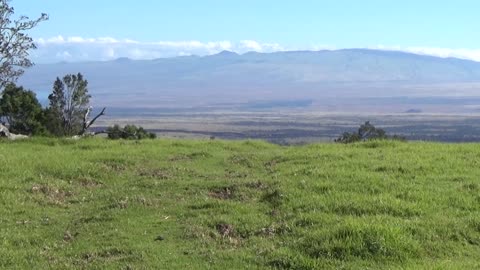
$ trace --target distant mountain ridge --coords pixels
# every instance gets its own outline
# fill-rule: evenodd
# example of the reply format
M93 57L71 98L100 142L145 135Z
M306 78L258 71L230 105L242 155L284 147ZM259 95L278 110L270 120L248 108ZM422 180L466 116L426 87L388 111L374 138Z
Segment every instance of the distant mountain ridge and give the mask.
M187 106L213 104L221 102L234 102L258 100L276 100L302 98L322 99L326 97L335 98L363 96L371 97L384 96L435 95L435 89L440 87L444 96L450 91L459 91L463 89L451 85L480 83L480 62L451 58L443 58L402 52L365 49L344 49L340 50L306 51L295 51L268 53L251 52L243 54L225 51L209 56L185 56L148 60L133 60L126 58L103 62L43 64L37 65L27 71L20 83L43 95L50 90L55 77L70 73L82 72L89 81L92 94L110 105L128 106L142 104L146 106L155 106L175 103Z

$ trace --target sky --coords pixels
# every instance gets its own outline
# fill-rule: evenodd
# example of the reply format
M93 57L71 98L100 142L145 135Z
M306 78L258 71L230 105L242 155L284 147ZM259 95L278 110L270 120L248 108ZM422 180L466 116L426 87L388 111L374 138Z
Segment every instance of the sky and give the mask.
M480 1L476 0L326 0L154 0L84 0L80 1L62 0L12 0L11 4L15 9L16 15L26 15L32 18L43 12L49 15L50 19L29 32L39 46L31 56L38 62L109 60L124 57L135 59L148 59L186 55L207 55L227 50L243 53L249 51L269 52L291 50L309 50L355 48L364 48L398 50L444 57L456 57L480 61L480 15Z

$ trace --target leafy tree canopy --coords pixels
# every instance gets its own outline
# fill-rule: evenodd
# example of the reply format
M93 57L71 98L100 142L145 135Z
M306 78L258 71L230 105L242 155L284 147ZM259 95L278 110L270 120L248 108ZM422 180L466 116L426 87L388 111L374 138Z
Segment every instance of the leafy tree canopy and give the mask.
M7 85L0 100L0 115L9 125L10 131L22 134L33 134L35 135L46 132L43 126L44 116L43 110L33 91L26 90L22 87L18 87L12 83Z
M89 110L89 106L90 96L88 92L88 81L84 79L83 74L79 73L75 74L66 75L63 79L57 78L53 86L53 90L49 97L49 106L47 110L47 116L49 124L48 128L51 133L58 136L71 136L80 134L83 130L84 124L84 118Z

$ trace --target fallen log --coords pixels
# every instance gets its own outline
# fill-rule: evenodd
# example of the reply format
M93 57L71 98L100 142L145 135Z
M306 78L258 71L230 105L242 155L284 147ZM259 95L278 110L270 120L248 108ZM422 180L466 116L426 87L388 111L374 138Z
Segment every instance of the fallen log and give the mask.
M5 137L10 140L16 140L29 138L30 137L25 135L19 134L15 134L10 132L8 128L2 124L0 124L0 137Z

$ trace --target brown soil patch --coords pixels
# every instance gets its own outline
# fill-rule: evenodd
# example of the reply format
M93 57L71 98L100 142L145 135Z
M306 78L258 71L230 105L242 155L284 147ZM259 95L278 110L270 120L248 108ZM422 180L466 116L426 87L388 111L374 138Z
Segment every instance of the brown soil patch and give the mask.
M78 178L78 182L82 187L89 188L93 188L102 187L103 185L104 184L93 179L85 178L80 178L79 180Z
M251 182L246 184L246 187L253 189L262 190L268 189L266 188L270 187L266 184L260 181L254 181L256 182Z
M220 235L225 238L228 237L233 237L235 234L235 230L233 225L224 223L219 223L221 224L217 224L216 227L217 230Z
M170 173L167 170L159 168L153 169L152 169L143 168L138 171L138 175L143 177L147 177L165 180L169 179L172 177Z
M211 191L210 190L209 196L213 198L220 199L224 200L233 199L235 194L235 187L224 187L222 188L218 188Z
M248 174L243 172L228 170L226 170L225 173L225 177L228 178L232 179L233 178L244 178L248 177Z
M45 185L35 185L31 188L31 192L35 194L42 194L55 204L63 204L66 200L68 198L72 196L73 196L73 192L69 191L66 191L58 188L52 187Z

